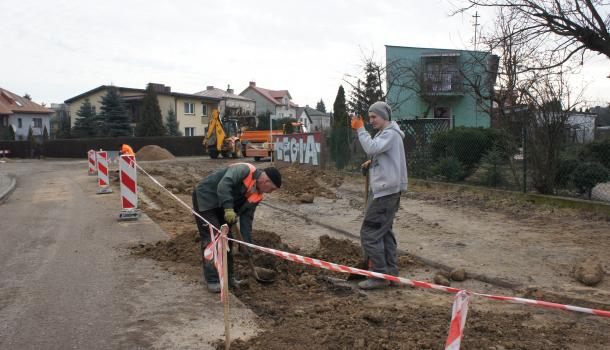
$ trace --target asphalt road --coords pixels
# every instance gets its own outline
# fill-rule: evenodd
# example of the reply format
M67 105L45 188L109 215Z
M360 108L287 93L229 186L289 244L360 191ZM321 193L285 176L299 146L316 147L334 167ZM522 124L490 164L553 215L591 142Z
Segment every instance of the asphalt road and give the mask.
M119 223L116 219L120 210L118 193L97 196L95 178L86 176L86 161L23 161L4 165L4 169L17 177L17 188L0 206L0 349L72 349L207 348L207 341L216 340L223 332L222 312L216 297L206 294L200 285L189 285L156 266L153 261L132 257L126 248L135 243L165 239L166 235L146 216L135 222ZM252 318L249 314L240 316L244 322ZM253 326L244 323L243 327L253 330Z

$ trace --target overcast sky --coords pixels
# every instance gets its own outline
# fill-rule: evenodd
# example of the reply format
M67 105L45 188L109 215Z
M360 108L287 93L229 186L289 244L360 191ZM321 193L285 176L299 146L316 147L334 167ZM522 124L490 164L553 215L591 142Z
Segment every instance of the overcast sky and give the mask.
M357 73L363 54L374 52L379 60L385 59L385 45L414 46L463 49L472 47L473 28L471 14L449 17L452 8L448 0L408 1L313 0L301 1L152 1L113 0L97 1L14 1L0 0L0 86L20 95L29 93L36 102L60 102L103 84L142 88L149 82L164 83L177 92L192 93L202 90L208 85L224 88L229 84L239 94L253 79L259 86L271 89L289 89L295 103L314 106L321 97L330 108L345 73ZM586 97L595 104L610 103L610 60L598 56L586 63L582 74L575 79L577 85L587 86ZM492 20L492 13L483 13L480 20L485 25Z

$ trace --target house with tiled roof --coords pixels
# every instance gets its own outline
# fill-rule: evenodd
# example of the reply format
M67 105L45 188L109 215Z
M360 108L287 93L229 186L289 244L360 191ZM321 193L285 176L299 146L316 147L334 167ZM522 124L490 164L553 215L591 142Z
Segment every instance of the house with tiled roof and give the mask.
M42 139L45 127L50 136L51 133L50 126L50 121L53 111L26 98L13 93L0 87L0 129L12 128L15 135L15 140L26 140L30 126L36 139Z
M221 99L220 100L219 105L219 115L222 117L236 118L239 122L241 126L248 126L252 127L256 126L256 102L252 99L235 94L233 89L228 86L226 90L220 89L213 86L207 86L205 90L195 93L197 95Z
M170 110L173 110L179 123L180 130L184 136L201 136L205 134L205 129L208 125L212 110L217 109L221 98L204 96L187 93L172 92L170 87L163 84L153 83L152 85L156 92L158 101L164 121ZM97 114L101 111L101 103L102 97L106 95L110 86L102 85L80 94L66 100L65 103L68 107L68 112L73 126L77 117L77 113L86 98L89 100ZM146 93L145 89L132 88L115 86L118 91L130 117L131 127L135 130L136 125L141 119L142 101Z
M259 116L269 113L273 119L286 118L296 118L296 110L299 106L297 104L292 102L292 98L288 90L274 90L258 87L255 82L251 81L246 89L242 91L239 95L253 100L256 102L256 115Z

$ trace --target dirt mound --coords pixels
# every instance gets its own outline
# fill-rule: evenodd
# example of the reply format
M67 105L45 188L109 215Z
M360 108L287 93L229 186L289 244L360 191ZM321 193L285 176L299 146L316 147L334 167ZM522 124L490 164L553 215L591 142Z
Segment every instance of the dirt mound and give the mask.
M294 202L300 202L304 195L308 197L311 196L319 196L331 199L335 199L336 195L332 188L336 188L342 184L343 180L343 176L331 172L318 169L295 166L290 166L279 169L282 175L282 190L278 192L282 198ZM309 200L314 201L310 197Z
M582 283L588 286L593 286L598 284L602 279L604 272L598 259L594 258L589 258L577 265L574 272L575 278Z
M141 148L136 154L136 159L140 161L151 161L164 160L175 159L175 156L170 152L164 148L160 147L156 145L148 145Z

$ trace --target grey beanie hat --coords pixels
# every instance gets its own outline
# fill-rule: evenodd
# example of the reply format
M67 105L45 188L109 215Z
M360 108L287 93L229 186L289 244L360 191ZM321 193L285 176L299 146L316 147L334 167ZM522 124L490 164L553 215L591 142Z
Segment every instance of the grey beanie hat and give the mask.
M374 103L370 106L368 111L370 115L372 113L386 120L391 120L391 116L392 112L391 108L387 103L382 101L379 101Z

